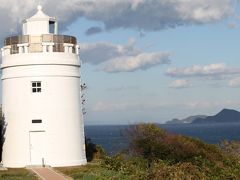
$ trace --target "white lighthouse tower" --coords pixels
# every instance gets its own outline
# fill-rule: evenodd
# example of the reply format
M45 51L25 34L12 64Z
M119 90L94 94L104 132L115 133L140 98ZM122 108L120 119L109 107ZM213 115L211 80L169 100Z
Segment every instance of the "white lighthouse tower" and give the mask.
M80 81L80 62L77 42L75 37L63 35L58 35L58 31L57 20L44 14L41 6L38 6L38 12L32 17L23 21L23 35L6 38L2 50L2 110L6 123L5 141L3 147L3 165L6 167L22 167L34 165L48 165L54 167L82 165L86 163L84 133Z

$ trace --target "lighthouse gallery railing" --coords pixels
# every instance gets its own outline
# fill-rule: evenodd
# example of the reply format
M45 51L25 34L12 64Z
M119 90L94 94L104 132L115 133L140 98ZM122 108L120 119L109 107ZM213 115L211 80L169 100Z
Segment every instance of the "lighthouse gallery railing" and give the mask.
M67 51L72 53L76 53L76 51L77 41L75 37L71 36L64 35L60 35L46 34L47 35L36 36L28 35L18 36L14 36L6 38L4 42L4 46L9 48L10 51L9 54L27 53L48 52L65 52Z

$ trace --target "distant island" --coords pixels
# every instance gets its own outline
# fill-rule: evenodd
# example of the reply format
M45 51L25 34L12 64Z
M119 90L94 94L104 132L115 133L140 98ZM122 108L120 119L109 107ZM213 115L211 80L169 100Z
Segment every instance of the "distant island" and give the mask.
M215 115L211 116L202 115L192 116L191 116L187 118L181 120L177 119L174 119L170 121L167 121L166 124L182 124L186 123L193 124L199 124L216 123L233 123L240 122L240 112L235 110L229 109L224 109Z
M166 124L187 124L192 123L195 119L202 118L203 118L203 119L207 117L206 115L194 115L196 116L191 116L180 120L178 119L172 119L171 121L167 121Z

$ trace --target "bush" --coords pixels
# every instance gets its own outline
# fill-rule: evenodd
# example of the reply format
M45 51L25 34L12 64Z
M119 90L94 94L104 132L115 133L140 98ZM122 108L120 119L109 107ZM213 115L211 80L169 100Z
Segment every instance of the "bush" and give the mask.
M88 162L89 162L95 159L99 159L103 158L106 154L106 153L102 147L102 146L94 144L91 140L92 139L87 138L85 139L86 153L86 157Z
M128 138L130 143L129 146L128 154L121 154L111 157L107 157L103 160L102 167L103 167L109 170L119 172L130 177L130 179L205 179L240 179L240 160L233 155L230 155L221 150L218 146L207 144L197 139L184 136L171 134L161 129L154 124L140 124L138 125L131 126L126 130L125 134Z
M220 150L217 146L213 145L207 144L197 139L192 138L184 136L171 134L160 128L154 124L141 124L137 125L131 126L126 130L125 136L126 135L130 142L129 149L131 155L142 157L146 159L150 162L160 159L169 161L173 163L184 162L194 162L196 157L201 157L206 158L210 161L214 161L218 159L221 160L222 158L222 154Z
M158 180L161 179L165 180L176 179L195 179L193 180L200 179L207 179L207 177L203 171L198 166L194 165L191 163L178 163L174 165L170 165L163 161L158 161L153 164L152 169L149 175L149 179L154 179Z
M141 179L145 180L148 176L147 165L146 160L142 159L144 158L134 157L128 157L124 154L118 154L112 157L107 157L107 156L104 158L102 163L102 167L107 169L110 170L118 172L129 177L131 177L131 179Z
M228 141L226 140L220 143L220 147L222 150L224 152L233 156L240 158L240 141Z

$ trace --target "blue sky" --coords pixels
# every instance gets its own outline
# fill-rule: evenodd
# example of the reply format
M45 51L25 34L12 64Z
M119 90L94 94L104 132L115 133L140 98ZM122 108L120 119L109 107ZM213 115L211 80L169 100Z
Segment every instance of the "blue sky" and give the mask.
M148 0L134 0L130 1L120 0L111 1L107 0L91 0L87 1L73 0L70 5L60 0L56 8L50 9L54 1L42 1L46 14L59 17L62 33L76 36L81 47L82 71L82 82L87 84L88 88L84 93L86 100L85 108L87 112L85 119L85 124L130 124L138 122L155 122L162 123L173 118L184 118L191 115L214 115L223 108L232 108L240 111L240 95L239 91L240 85L240 41L239 17L237 0L197 0L193 1L187 0ZM20 14L19 19L32 13L35 5L31 3L25 12L16 11ZM16 20L12 20L9 25L15 33L20 29L15 26ZM0 33L1 38L8 33ZM9 9L7 5L0 8Z

